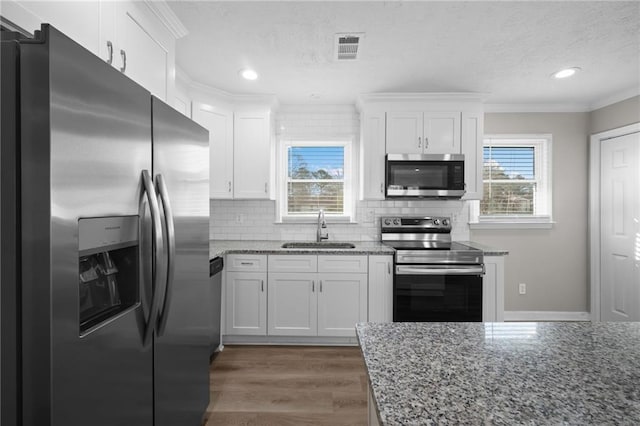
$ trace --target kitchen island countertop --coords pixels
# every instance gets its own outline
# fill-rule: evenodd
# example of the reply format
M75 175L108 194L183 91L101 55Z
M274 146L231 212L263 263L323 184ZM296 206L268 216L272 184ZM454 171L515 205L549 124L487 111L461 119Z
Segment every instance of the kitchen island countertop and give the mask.
M477 424L513 425L562 424L578 425L597 424L640 424L640 323L623 323L559 322L552 323L359 323L356 328L366 365L370 388L381 425Z

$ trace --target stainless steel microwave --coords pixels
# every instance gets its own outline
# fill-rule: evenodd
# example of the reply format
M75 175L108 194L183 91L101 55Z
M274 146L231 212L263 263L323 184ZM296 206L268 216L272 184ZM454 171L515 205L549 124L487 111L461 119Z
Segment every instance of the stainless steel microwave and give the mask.
M386 154L386 198L460 198L465 194L464 171L464 154L432 154L428 155L418 154Z

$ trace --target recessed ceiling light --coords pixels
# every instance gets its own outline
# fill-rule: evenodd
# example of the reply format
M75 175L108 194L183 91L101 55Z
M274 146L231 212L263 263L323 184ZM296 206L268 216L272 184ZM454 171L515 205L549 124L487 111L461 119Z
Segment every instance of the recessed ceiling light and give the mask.
M561 79L573 76L575 74L582 69L578 67L572 67L570 68L563 69L552 74L553 77L557 79Z
M252 80L257 80L258 76L257 72L251 69L244 69L239 72L239 73L244 79L254 81Z

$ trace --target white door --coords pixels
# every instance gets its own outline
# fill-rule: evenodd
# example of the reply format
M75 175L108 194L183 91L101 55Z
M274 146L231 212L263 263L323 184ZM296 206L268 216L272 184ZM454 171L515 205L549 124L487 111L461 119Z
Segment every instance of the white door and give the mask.
M425 154L445 154L454 153L456 154L461 152L460 145L461 138L460 137L461 127L460 123L461 117L461 112L428 112L424 114L424 136L423 145Z
M386 153L402 154L423 153L423 112L387 112L386 135Z
M209 150L210 160L210 198L215 199L228 199L232 198L233 157L233 113L227 110L198 103L195 103L193 111L193 120L209 130L210 152Z
M640 132L601 141L601 180L600 184L601 200L601 221L600 226L601 248L601 321L640 321L640 142Z
M367 274L318 273L319 281L318 304L318 336L340 336L355 337L355 323L367 321Z
M387 255L381 255L377 256L369 256L368 273L369 282L368 289L368 322L379 322L388 323L393 322L393 256Z
M270 273L268 281L268 335L316 336L317 331L317 273Z
M269 199L271 146L270 145L270 129L269 114L260 112L256 114L242 112L234 114L234 198L241 199Z
M266 310L267 306L266 287L266 273L258 272L227 272L226 277L226 302L225 306L226 312L226 324L227 334L234 335L266 335L266 331L267 315Z

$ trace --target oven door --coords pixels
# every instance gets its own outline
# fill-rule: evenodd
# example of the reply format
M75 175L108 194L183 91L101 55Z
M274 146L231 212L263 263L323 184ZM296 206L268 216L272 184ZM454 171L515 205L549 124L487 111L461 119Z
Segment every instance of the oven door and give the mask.
M482 322L482 283L483 265L397 265L395 270L393 296L393 322Z

